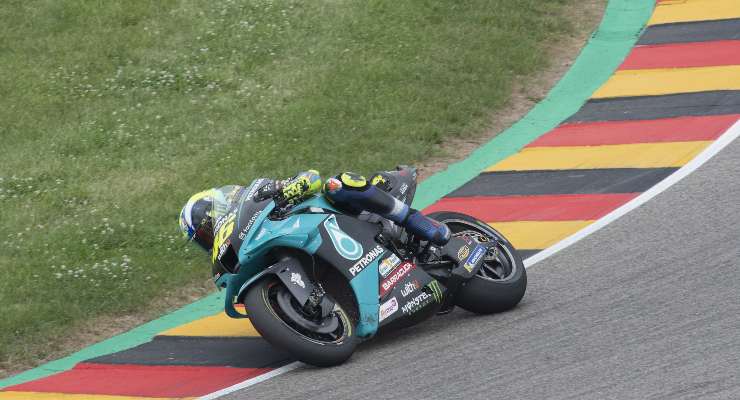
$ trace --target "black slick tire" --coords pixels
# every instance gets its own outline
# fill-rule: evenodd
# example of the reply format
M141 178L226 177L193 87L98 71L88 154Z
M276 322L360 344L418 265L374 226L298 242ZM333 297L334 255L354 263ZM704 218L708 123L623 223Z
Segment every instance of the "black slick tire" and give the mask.
M346 328L342 337L334 342L323 342L306 336L281 318L279 310L275 310L276 305L270 301L270 291L275 290L274 286L283 284L274 276L269 276L262 279L249 288L244 299L245 308L253 325L260 335L274 346L286 351L299 360L305 363L320 367L327 367L340 364L347 360L353 353L359 341L355 334L355 329L346 312L337 305L335 312Z
M428 215L433 219L447 224L455 235L466 224L491 237L495 237L503 248L498 250L510 260L512 270L510 274L503 279L493 280L477 275L465 283L456 297L455 304L466 310L480 314L488 314L506 311L511 309L519 303L525 294L527 283L527 276L522 259L516 250L504 236L489 225L465 214L454 212L439 211Z

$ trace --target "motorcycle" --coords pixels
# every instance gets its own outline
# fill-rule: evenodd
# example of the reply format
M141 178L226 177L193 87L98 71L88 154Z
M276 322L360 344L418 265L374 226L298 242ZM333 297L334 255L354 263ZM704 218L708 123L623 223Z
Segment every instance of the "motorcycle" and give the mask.
M452 232L451 240L443 247L419 240L393 223L375 214L348 215L335 208L320 193L293 206L274 199L255 200L255 194L264 181L257 179L248 187L224 187L216 197L214 213L213 277L217 286L226 290L225 313L232 318L249 318L255 329L271 344L286 351L300 361L317 366L339 365L350 357L359 343L383 331L414 325L436 314L448 313L456 306L478 314L488 314L511 309L519 303L526 290L526 272L521 257L505 237L487 224L467 215L455 212L435 212L428 216L449 226ZM396 171L385 172L386 183L382 188L406 204L411 204L416 188L416 170L411 167L397 167ZM245 304L246 315L237 311L234 304Z

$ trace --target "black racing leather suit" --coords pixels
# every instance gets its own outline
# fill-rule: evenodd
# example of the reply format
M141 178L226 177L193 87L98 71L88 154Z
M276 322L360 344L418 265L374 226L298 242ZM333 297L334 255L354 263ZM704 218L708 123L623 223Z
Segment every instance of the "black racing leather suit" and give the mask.
M370 180L361 175L349 172L345 172L330 178L322 185L320 176L317 171L311 170L300 173L294 177L283 181L269 181L256 194L257 198L279 197L283 201L294 204L322 190L329 201L336 207L346 213L358 215L365 211L379 215L390 220L403 227L418 238L441 246L448 242L451 234L447 226L427 217L417 210L413 209L404 201L393 196L388 192L393 178L392 174L414 174L415 180L415 169L406 167L399 167L397 171L389 171L373 174ZM414 193L404 193L402 198L409 197Z

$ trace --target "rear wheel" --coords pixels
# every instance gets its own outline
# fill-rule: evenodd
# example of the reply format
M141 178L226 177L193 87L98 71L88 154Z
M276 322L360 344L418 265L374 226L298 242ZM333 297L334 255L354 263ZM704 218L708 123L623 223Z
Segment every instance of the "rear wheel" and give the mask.
M340 364L350 357L358 344L353 325L348 315L341 306L337 303L331 313L323 319L319 316L307 314L278 278L270 276L261 280L248 289L244 302L252 324L265 339L276 347L286 350L300 361L317 366L324 367Z
M447 225L455 236L467 235L480 243L493 241L497 243L485 256L483 264L476 275L464 284L455 300L456 305L474 313L485 314L506 311L516 306L522 298L526 290L527 278L523 262L519 254L507 239L499 232L485 223L465 214L453 212L435 212L428 216Z

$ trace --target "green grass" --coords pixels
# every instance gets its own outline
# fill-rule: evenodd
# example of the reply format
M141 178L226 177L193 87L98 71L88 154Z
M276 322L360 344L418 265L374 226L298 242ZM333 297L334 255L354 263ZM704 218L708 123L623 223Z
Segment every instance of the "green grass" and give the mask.
M544 48L553 37L567 34L571 27L562 11L568 0L371 1L209 1L5 0L0 5L0 269L0 368L41 358L56 350L56 337L73 335L69 328L97 316L136 312L162 296L177 297L179 288L208 278L207 257L181 243L176 221L181 206L194 191L229 183L246 183L257 176L288 176L301 169L315 168L327 174L346 169L364 172L422 160L439 151L437 145L447 137L476 134L490 124L490 114L504 106L514 81L542 69L546 64Z

